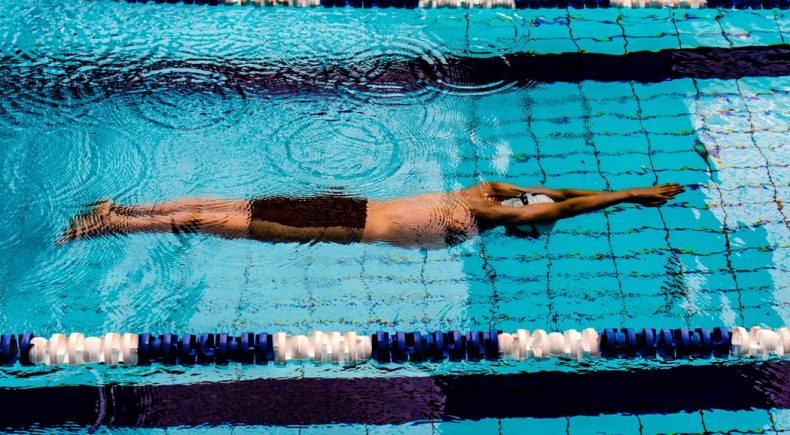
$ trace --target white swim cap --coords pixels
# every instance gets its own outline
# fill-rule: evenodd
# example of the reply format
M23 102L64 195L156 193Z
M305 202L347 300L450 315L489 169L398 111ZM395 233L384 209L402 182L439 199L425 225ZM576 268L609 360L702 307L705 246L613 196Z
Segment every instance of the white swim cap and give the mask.
M537 204L554 203L555 201L548 196L541 194L525 193L517 197L508 199L502 202L501 205L507 207L523 207L528 205ZM555 222L548 223L522 225L514 226L519 230L531 234L545 234L549 232L553 229Z

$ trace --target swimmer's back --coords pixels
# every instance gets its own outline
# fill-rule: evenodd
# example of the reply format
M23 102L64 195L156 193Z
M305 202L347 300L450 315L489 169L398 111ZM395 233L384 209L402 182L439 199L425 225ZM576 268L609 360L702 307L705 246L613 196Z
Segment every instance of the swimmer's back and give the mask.
M385 201L368 201L368 217L362 241L372 242L381 241L400 246L409 247L417 246L429 248L451 245L472 237L478 233L478 228L474 213L471 208L475 200L467 195L465 191L430 193L416 196Z

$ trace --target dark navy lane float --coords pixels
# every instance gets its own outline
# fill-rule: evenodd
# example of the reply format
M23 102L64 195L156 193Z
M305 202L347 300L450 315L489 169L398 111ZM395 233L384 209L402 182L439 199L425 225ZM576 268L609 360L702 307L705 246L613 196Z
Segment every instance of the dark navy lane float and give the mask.
M463 332L377 332L371 335L359 335L353 332L315 332L309 335L289 335L285 333L246 333L236 336L220 333L184 334L108 333L100 337L87 337L82 333L54 334L47 338L28 333L0 335L0 365L81 365L85 364L138 365L157 363L168 365L221 364L236 362L251 364L284 364L290 361L304 361L345 364L374 360L381 363L472 361L505 359L520 360L554 357L580 360L586 358L656 358L666 360L696 358L761 357L790 355L790 329L784 327L774 330L755 326L748 331L742 327L655 329L610 328L600 331L590 328L579 331L571 329L562 333L520 329L513 333L496 330Z
M347 92L380 94L414 92L427 88L455 93L478 92L478 87L489 87L493 83L530 87L537 83L576 83L585 81L657 83L685 78L726 80L748 77L784 77L790 75L790 44L761 46L671 48L655 51L638 51L621 54L576 52L552 53L513 52L487 56L449 56L432 58L424 53L411 55L382 53L364 60L371 69L360 76L349 73L356 69L355 60L329 58L320 63L296 60L284 62L263 58L203 58L182 60L174 59L127 59L117 62L101 58L88 58L77 52L66 52L45 63L31 65L27 58L16 54L0 57L0 89L9 90L5 98L14 98L15 94L44 93L41 97L57 101L93 96L99 89L103 94L132 93L160 89L227 94L236 93L250 96L273 95L306 95ZM150 71L167 71L167 73L150 75Z

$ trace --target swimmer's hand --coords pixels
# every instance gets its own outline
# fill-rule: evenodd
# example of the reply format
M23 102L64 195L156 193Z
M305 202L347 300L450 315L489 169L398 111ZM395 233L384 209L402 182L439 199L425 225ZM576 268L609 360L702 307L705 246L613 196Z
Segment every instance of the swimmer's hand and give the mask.
M662 205L679 194L685 191L684 187L675 183L668 183L662 185L644 188L639 188L627 189L626 191L630 196L630 202L636 203L645 206L649 206L653 207Z

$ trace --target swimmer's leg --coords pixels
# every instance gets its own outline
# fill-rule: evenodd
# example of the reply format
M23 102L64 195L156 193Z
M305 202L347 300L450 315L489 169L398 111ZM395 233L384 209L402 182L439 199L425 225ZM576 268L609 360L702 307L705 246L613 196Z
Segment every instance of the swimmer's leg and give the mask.
M62 244L72 240L85 239L110 234L126 234L138 232L188 232L209 234L229 238L245 237L248 233L250 217L249 212L249 203L245 201L238 201L186 199L152 205L134 206L122 206L114 205L109 201L99 201L95 208L72 219L68 229L57 242Z
M112 209L119 214L131 216L163 214L168 214L186 212L244 212L249 210L249 201L239 200L230 200L211 198L187 198L152 204L130 205L112 205Z
M124 216L116 213L113 223L114 233L119 234L126 234L140 232L146 232L163 233L167 232L180 233L196 233L213 235L226 238L234 238L247 237L250 219L248 212L224 211L195 211L193 212L177 212L166 214L159 214L148 216Z

